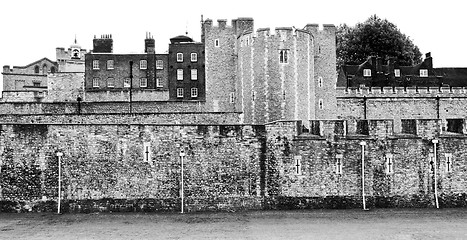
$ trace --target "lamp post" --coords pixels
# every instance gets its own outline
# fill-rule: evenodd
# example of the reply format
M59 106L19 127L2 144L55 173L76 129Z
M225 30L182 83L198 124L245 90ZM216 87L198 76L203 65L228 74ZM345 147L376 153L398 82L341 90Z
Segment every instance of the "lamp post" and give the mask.
M180 192L181 200L181 213L184 213L184 158L186 155L183 146L180 151L180 155L181 167L181 188Z
M364 176L365 169L364 158L364 154L366 143L367 142L362 141L361 143L360 141L361 149L361 165L362 173L361 171L362 179L362 196L363 206L363 210L369 210L366 208L365 191L365 174Z
M433 156L434 162L433 170L434 174L434 190L435 198L436 208L439 208L438 196L437 191L437 145L439 142L439 140L438 139L434 139L432 140L433 146L433 151L434 158Z
M59 152L56 153L56 155L58 158L58 206L57 213L60 214L61 202L61 159L63 155L63 153L59 151Z

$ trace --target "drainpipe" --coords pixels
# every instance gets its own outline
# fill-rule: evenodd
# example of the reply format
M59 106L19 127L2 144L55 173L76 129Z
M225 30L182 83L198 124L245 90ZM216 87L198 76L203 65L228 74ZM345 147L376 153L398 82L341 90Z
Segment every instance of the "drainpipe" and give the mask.
M367 104L366 100L367 102L367 97L365 96L363 96L363 106L364 114L363 112L364 116L363 115L364 119L367 119Z
M185 151L183 147L183 145L181 149L180 148L180 153L181 169L181 188L180 192L181 200L181 213L184 213L184 159L186 155Z
M439 140L438 139L434 139L432 140L434 151L434 165L433 169L434 175L434 190L435 198L436 208L439 209L438 195L437 190L437 145L439 142Z
M436 110L437 108L437 119L441 118L440 117L440 97L438 96L436 96L437 106Z
M365 190L365 179L364 174L365 170L364 165L365 167L364 160L364 154L366 143L367 142L362 141L361 143L360 141L361 149L361 164L362 174L361 172L362 180L362 194L363 210L368 210L366 207Z
M133 77L133 73L132 69L133 65L133 61L131 61L129 62L130 66L130 80L129 99L130 107L129 105L130 109L129 108L130 115L132 112L132 89Z
M58 205L57 214L60 214L61 202L61 159L63 155L63 153L61 152L57 152L56 155L58 158Z

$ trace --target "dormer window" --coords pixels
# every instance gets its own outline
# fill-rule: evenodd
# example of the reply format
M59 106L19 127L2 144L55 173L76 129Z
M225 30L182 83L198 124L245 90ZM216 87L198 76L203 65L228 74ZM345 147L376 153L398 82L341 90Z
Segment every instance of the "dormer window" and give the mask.
M363 74L364 77L371 77L371 69L364 69Z
M421 77L428 77L428 70L426 69L421 69L419 70L420 76Z
M394 73L395 77L400 77L400 69L394 69Z

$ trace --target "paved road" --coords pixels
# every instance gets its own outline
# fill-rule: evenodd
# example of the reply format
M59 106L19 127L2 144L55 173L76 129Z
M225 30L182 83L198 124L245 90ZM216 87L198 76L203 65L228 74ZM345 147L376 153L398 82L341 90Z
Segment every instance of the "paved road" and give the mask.
M0 239L176 239L467 239L467 209L378 209L369 211L355 210L317 210L295 211L263 211L228 213L198 213L182 214L172 213L168 214L120 213L81 214L68 214L58 215L50 213L16 214L10 214L0 213Z

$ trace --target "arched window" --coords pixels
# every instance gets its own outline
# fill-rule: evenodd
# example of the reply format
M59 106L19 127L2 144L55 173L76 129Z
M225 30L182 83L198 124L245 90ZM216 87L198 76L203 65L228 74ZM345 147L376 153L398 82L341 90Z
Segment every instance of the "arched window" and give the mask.
M47 74L47 65L44 64L42 68L43 68L42 74Z
M34 68L34 73L39 73L39 66L36 65Z
M53 65L50 70L51 70L51 73L55 73L56 71L55 67Z

